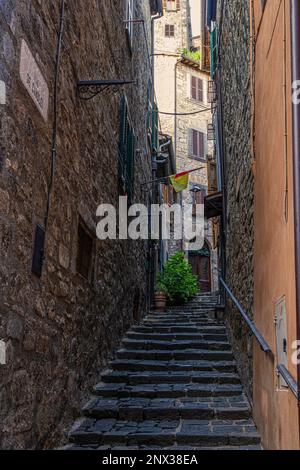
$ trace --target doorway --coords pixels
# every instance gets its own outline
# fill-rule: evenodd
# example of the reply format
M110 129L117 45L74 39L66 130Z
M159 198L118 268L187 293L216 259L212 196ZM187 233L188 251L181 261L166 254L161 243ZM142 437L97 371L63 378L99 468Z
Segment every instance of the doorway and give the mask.
M210 249L206 241L201 251L195 252L189 252L189 262L192 267L193 274L197 276L200 290L200 292L211 292L211 254Z

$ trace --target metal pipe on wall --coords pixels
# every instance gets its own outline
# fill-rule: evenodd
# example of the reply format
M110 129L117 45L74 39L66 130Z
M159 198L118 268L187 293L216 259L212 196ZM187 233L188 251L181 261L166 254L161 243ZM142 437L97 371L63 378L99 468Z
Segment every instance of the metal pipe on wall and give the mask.
M294 185L294 215L295 237L295 267L296 289L296 309L297 331L297 339L300 340L300 105L293 101L292 107L293 113L293 163ZM290 0L291 26L291 44L292 66L292 82L300 80L300 4L299 0ZM299 416L299 428L300 426L300 398L299 394L300 382L300 360L297 365L298 400Z

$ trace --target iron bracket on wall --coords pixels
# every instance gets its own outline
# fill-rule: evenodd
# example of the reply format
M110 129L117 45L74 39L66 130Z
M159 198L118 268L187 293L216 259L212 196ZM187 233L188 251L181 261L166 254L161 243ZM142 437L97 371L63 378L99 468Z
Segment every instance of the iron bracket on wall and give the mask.
M93 98L109 88L111 88L116 92L120 86L127 85L135 82L132 80L93 80L91 81L79 81L77 84L77 88L79 95L80 99L87 100L93 99Z

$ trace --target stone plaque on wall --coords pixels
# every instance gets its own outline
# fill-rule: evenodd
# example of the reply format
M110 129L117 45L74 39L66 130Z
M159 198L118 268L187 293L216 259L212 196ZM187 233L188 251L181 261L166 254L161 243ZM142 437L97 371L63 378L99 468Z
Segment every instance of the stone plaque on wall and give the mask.
M39 110L45 121L47 121L48 115L49 94L49 90L46 82L26 42L22 40L21 48L20 69L20 77L24 85L35 104Z

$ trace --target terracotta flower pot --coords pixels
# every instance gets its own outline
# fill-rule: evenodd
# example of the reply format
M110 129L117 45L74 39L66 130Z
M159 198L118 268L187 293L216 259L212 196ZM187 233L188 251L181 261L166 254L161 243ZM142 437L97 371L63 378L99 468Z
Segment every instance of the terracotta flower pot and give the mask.
M160 311L165 311L166 307L166 293L164 292L155 292L155 310Z

